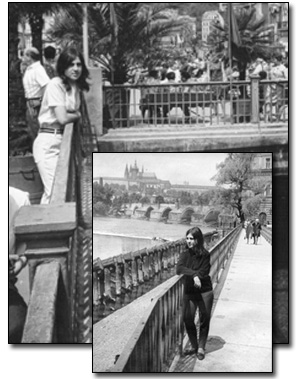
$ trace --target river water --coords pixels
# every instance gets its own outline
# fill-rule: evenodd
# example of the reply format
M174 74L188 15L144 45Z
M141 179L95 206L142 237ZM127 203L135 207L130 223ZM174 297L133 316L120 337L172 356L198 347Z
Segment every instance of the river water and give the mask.
M133 219L98 217L93 217L93 259L97 258L104 259L129 252L133 252L144 248L149 247L163 243L165 239L173 241L185 237L185 233L192 226L179 224L167 224L159 222ZM213 230L213 228L205 228L201 227L202 232L205 233Z

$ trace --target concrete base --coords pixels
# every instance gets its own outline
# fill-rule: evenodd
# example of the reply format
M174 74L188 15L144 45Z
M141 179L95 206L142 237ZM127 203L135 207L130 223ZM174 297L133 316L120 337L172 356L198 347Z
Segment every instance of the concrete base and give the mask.
M110 129L108 134L104 135L98 139L99 152L177 152L226 150L259 146L286 145L288 142L288 124L280 123L273 124L261 124L260 126L252 124L238 124L222 126L214 125L203 126L201 125L183 125L148 127L136 127L120 129Z

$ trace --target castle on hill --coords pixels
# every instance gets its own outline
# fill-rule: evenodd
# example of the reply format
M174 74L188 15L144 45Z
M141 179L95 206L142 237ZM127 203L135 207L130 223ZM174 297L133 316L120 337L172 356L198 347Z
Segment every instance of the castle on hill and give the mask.
M128 191L133 186L137 187L139 191L143 192L147 189L151 188L155 189L164 190L172 189L190 192L198 192L199 194L210 189L216 188L213 186L189 185L188 183L181 185L171 184L170 180L164 180L157 178L156 173L150 172L145 171L143 165L141 169L138 166L137 161L135 161L134 165L130 165L126 164L123 178L117 177L107 177L93 178L94 183L96 181L101 185L109 184L107 185L116 184L123 185Z

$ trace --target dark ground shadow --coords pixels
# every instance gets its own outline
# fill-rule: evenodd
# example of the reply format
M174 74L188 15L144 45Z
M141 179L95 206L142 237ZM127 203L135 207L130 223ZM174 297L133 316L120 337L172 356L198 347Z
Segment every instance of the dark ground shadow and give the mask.
M208 354L218 350L222 349L226 342L221 337L215 336L210 336L208 338L205 351L206 351L206 354Z
M173 372L180 372L184 373L193 372L196 362L197 358L196 355L192 355L188 356L181 356L179 359ZM208 338L205 350L205 354L209 354L215 351L222 349L226 342L221 337L215 336L210 336Z

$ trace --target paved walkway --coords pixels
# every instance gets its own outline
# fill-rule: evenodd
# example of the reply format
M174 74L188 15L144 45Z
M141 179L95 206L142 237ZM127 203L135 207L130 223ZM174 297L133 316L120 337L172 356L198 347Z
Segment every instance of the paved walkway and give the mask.
M206 357L202 362L193 357L175 358L171 367L170 372L272 372L272 252L271 245L261 237L258 245L247 245L244 239L244 233L242 232L223 287L218 300L212 317L208 343L206 349Z

